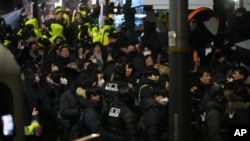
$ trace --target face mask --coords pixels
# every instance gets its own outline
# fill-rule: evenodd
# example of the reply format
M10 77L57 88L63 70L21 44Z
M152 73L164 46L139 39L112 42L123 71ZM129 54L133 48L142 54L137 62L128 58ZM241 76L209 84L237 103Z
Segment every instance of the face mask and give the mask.
M159 103L161 103L163 105L167 105L168 103L168 98L166 97L161 99L160 98Z
M39 82L40 80L40 79L37 75L35 78L35 82Z
M50 69L52 69L52 72L58 71L59 70L57 66L54 66Z
M60 78L60 83L63 85L67 85L68 82L66 78Z
M102 87L102 86L105 82L103 78L102 80L98 81L97 87Z
M54 83L52 79L50 77L49 79L48 77L47 82L53 84Z
M150 51L147 51L143 52L143 54L144 56L151 55L151 52Z
M93 63L97 63L97 59L93 59L92 61Z

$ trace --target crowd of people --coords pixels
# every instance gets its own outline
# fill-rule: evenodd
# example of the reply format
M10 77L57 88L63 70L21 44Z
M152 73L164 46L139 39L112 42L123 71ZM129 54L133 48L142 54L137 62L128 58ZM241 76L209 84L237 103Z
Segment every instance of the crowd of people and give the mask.
M25 92L25 119L28 126L32 121L36 121L36 128L25 128L26 139L33 141L66 141L73 140L96 132L101 136L95 140L108 141L167 141L169 134L169 126L168 119L169 111L168 107L170 86L169 79L170 74L169 69L169 55L167 41L163 43L158 40L156 30L149 30L136 42L130 40L126 33L128 29L123 24L120 29L114 29L112 18L107 18L103 27L99 29L88 16L85 12L77 11L74 15L58 6L55 10L55 19L46 20L43 29L39 28L37 18L28 19L22 13L18 31L12 31L1 18L1 41L13 54L18 64L20 71L24 76ZM228 140L228 129L231 124L250 124L250 95L249 66L243 63L250 61L235 58L240 55L229 47L235 43L236 37L232 39L228 31L233 31L238 33L236 21L240 18L234 13L230 22L230 26L223 36L219 36L212 46L212 52L202 58L199 64L194 63L190 52L190 82L188 82L190 90L190 98L192 105L190 111L192 115L190 123L192 128L192 140L203 141ZM39 129L39 134L34 133ZM236 12L242 12L242 8ZM38 123L41 128L37 129Z

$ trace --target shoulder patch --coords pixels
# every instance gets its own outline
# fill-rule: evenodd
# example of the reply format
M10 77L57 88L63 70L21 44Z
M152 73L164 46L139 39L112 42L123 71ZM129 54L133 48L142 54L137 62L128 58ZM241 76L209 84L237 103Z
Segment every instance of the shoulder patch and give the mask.
M111 108L109 112L109 116L116 117L118 117L120 113L121 109L115 108Z

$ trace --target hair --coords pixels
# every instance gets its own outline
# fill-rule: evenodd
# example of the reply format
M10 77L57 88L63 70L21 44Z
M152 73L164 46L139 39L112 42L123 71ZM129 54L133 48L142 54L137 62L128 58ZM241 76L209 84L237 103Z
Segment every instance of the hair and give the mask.
M240 73L238 74L244 75L243 81L244 80L248 77L249 73L247 69L245 67L241 66L236 66L233 70L233 71L237 71Z
M64 76L63 72L59 71L54 71L56 72L52 72L51 76L54 82L59 83L60 83L60 77L63 77Z
M93 63L91 62L87 67L87 72L91 72L99 70L99 65L95 63Z
M59 36L56 36L54 40L54 43L59 39L63 40L61 41L63 42L64 41L63 37Z
M91 48L93 49L97 46L103 47L101 46L103 45L99 42L95 42L91 44Z
M28 47L30 50L33 44L34 44L38 45L38 43L34 41L28 43Z
M85 74L81 74L76 80L75 85L77 87L81 87L85 89L86 88L91 88L93 85L93 83L98 81L98 78L96 73L89 73Z
M40 81L42 82L46 82L46 77L50 74L52 74L51 70L46 70L42 72L40 76Z
M80 13L82 12L77 11L76 13L75 11L74 17L78 14L80 14L81 18L83 18L82 14Z
M79 68L76 63L72 62L68 64L63 68L63 71L66 78L70 81L74 80L80 75L80 71Z
M134 70L134 64L133 63L129 61L130 62L126 62L126 66L127 64L129 68L133 68Z
M23 72L24 76L26 80L31 81L35 80L35 76L37 72L37 68L35 66L31 65L26 67L25 67L22 72Z
M86 60L89 60L92 55L94 55L92 51L91 51L87 53L85 57Z
M98 88L89 88L91 89L86 89L86 95L87 99L90 99L92 94L93 95L95 96L98 95L102 95L102 90Z
M203 76L205 74L203 73L208 73L212 74L211 70L209 68L205 67L201 68L198 70L198 76L199 78Z
M169 54L165 52L161 52L163 53L160 53L159 62L160 64L165 65L167 64L165 63L169 63Z
M167 96L165 91L163 90L165 89L154 89L153 92L153 96L161 96L166 97Z
M158 70L157 69L152 67L148 67L148 69L147 67L143 74L144 77L147 77L153 75L158 75L159 76L160 75Z
M32 37L36 37L36 35L33 29L33 25L28 24L28 25L25 26L22 30L22 35L21 36L23 40L25 40L32 36Z
M69 49L68 45L63 45L59 47L59 51L61 52L63 48L68 48L69 51Z
M121 81L119 80L124 81L126 79L125 72L125 65L123 63L119 63L115 65L113 69L113 80L117 81Z
M245 13L246 12L246 8L242 7L241 7L237 9L236 9L235 13Z

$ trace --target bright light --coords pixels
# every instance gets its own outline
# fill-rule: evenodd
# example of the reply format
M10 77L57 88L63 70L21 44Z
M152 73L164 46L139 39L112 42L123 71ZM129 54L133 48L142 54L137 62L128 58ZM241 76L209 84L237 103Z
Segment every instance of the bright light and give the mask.
M99 137L101 135L99 134L91 134L92 137Z
M96 0L92 0L92 5L94 5L98 2Z
M62 7L63 3L62 5L62 0L56 0L58 1L54 3L54 7L59 7L57 6Z

